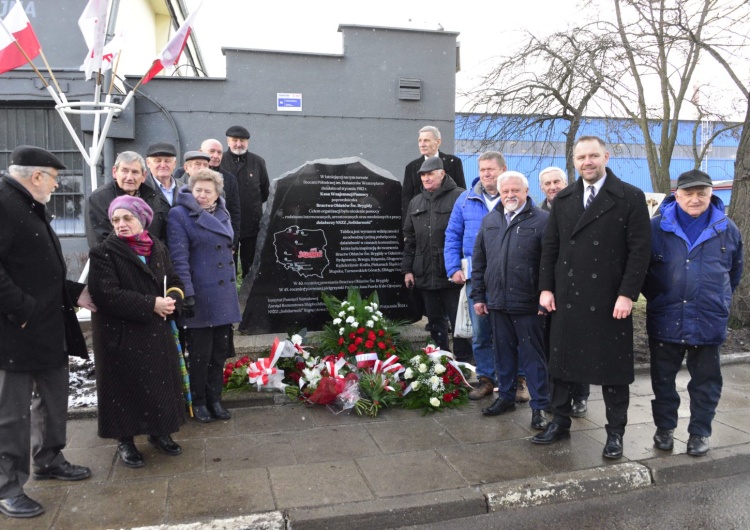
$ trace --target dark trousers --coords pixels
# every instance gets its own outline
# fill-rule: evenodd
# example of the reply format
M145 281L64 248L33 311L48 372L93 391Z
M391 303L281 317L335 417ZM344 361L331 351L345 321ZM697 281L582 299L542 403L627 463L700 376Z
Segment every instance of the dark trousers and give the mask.
M31 459L36 469L61 465L65 460L62 451L66 443L66 429L69 382L68 364L59 368L47 370L16 372L0 370L0 500L24 494L23 488L30 475Z
M578 401L584 401L589 399L590 393L590 385L587 383L575 383L572 395L572 399ZM549 353L550 338L551 320L549 315L545 315L545 357L547 362L549 362L550 352Z
M440 349L453 352L458 361L469 361L472 357L472 348L470 340L456 337L453 338L453 349L450 348L449 339L450 329L455 329L455 322L461 289L453 288L432 290L420 289L424 303L425 313L429 320L431 338ZM450 328L447 321L450 320Z
M508 402L514 402L516 398L517 377L519 364L522 366L531 398L530 405L533 410L545 410L550 406L547 366L544 351L544 317L536 314L511 314L491 309L489 315L494 341L495 361L498 371L499 396Z
M720 345L691 346L664 342L649 338L652 387L655 397L652 401L652 409L655 425L661 429L675 429L678 421L678 410L680 403L680 397L676 389L675 378L687 353L687 368L690 375L690 381L687 386L690 402L690 420L687 431L691 434L701 436L710 436L712 432L711 426L721 394L723 382L720 367Z
M239 266L241 269L243 279L247 277L250 271L254 258L256 250L257 234L249 237L241 237L239 240L239 247L238 251L239 261Z
M188 350L190 385L194 406L204 406L208 403L220 402L223 385L223 377L224 363L228 357L230 348L231 324L205 328L187 329L187 346Z
M608 434L624 434L627 423L627 412L629 404L629 385L602 385L602 392L606 409L607 424L604 426ZM576 383L563 381L557 378L552 378L552 387L551 407L554 415L553 422L565 428L570 428L572 421L570 415L574 390Z

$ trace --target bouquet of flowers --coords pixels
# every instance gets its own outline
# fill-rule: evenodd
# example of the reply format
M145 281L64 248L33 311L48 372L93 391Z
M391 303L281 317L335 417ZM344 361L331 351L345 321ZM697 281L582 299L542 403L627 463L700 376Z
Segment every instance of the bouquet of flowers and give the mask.
M224 391L237 390L249 386L249 382L247 374L247 367L251 361L247 355L235 362L228 362L226 363L223 375L223 383Z
M377 359L384 360L396 353L399 323L393 322L385 318L379 309L379 299L375 291L364 300L357 289L349 289L346 300L342 301L327 293L322 293L322 298L333 320L324 329L321 339L322 350L346 357L350 363L356 364L358 368L371 367Z
M420 353L411 358L403 374L403 378L408 385L403 392L402 402L405 408L414 409L422 409L423 414L439 411L449 407L453 408L468 403L468 393L471 388L466 379L468 372L474 370L471 365L456 362L452 353L436 349L433 345L429 345Z

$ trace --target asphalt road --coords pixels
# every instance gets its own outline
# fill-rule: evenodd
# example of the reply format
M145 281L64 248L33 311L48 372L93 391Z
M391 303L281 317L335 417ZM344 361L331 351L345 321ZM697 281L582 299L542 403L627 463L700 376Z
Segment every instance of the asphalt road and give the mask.
M611 529L615 530L648 529L750 529L750 473L731 476L692 483L664 486L656 485L633 492L586 500L525 509L512 510L467 518L404 528L412 529L448 530L527 529Z

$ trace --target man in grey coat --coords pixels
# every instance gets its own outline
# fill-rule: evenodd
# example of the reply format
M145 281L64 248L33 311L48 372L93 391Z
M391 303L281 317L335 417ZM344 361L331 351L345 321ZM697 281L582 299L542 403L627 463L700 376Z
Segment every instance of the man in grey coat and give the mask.
M581 178L557 194L552 207L543 245L540 273L540 305L552 313L549 371L553 379L551 402L554 418L544 431L531 440L538 444L549 444L570 436L572 394L576 383L601 384L607 416L607 439L603 453L604 458L618 459L623 455L622 438L625 431L629 401L629 385L634 379L632 305L638 298L648 266L651 241L651 228L644 192L622 181L606 166L609 158L605 143L599 137L583 136L577 140L573 151L574 164Z

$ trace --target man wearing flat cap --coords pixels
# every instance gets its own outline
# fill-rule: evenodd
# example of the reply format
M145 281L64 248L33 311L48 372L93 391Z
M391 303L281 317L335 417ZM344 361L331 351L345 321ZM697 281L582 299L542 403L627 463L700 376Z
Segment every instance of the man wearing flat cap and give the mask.
M224 179L224 188L222 195L225 200L226 208L230 215L232 228L234 232L233 249L236 253L239 244L240 230L241 226L240 203L237 181L235 176L219 168L223 152L221 144L216 140L207 140L202 143L200 151L187 151L184 156L184 166L175 170L175 176L181 184L186 184L189 177L197 170L207 168L220 173ZM208 144L208 149L204 149Z
M170 207L162 193L146 183L147 171L146 163L141 155L133 151L124 151L117 156L112 173L114 179L97 188L88 198L86 204L85 227L87 240L90 249L105 240L112 231L112 226L107 213L110 204L116 197L126 194L142 198L154 210L154 218L149 228L150 235L164 242L166 238L166 219Z
M261 157L248 151L250 133L245 127L235 125L226 130L228 149L222 159L220 168L236 176L238 182L241 213L241 224L239 246L239 258L243 277L247 276L251 267L255 253L256 243L263 206L269 195L269 180L265 160Z
M165 142L158 142L148 146L146 156L146 162L148 169L149 176L147 176L146 182L161 194L160 200L168 213L174 203L174 197L180 184L174 176L176 167L177 153L176 148L172 144Z
M32 470L35 479L83 480L91 476L89 468L70 464L61 453L66 444L66 426L68 395L68 355L88 359L88 351L74 312L75 305L95 310L85 285L66 280L66 267L59 241L51 226L46 204L57 187L58 172L66 168L54 155L38 147L20 146L12 152L9 168L0 181L0 482L0 513L10 517L25 518L40 515L45 508L24 494L24 486Z
M740 233L736 225L724 214L724 205L720 198L712 194L713 181L708 174L695 169L679 175L675 193L661 204L659 214L651 220L652 234L651 259L642 291L647 300L647 331L649 339L651 379L653 388L652 413L657 430L653 438L655 447L666 452L672 450L680 400L675 381L685 355L690 378L687 388L690 401L690 418L688 426L687 455L702 456L708 452L712 421L721 395L720 347L726 338L731 298L740 281L743 269L743 251Z

